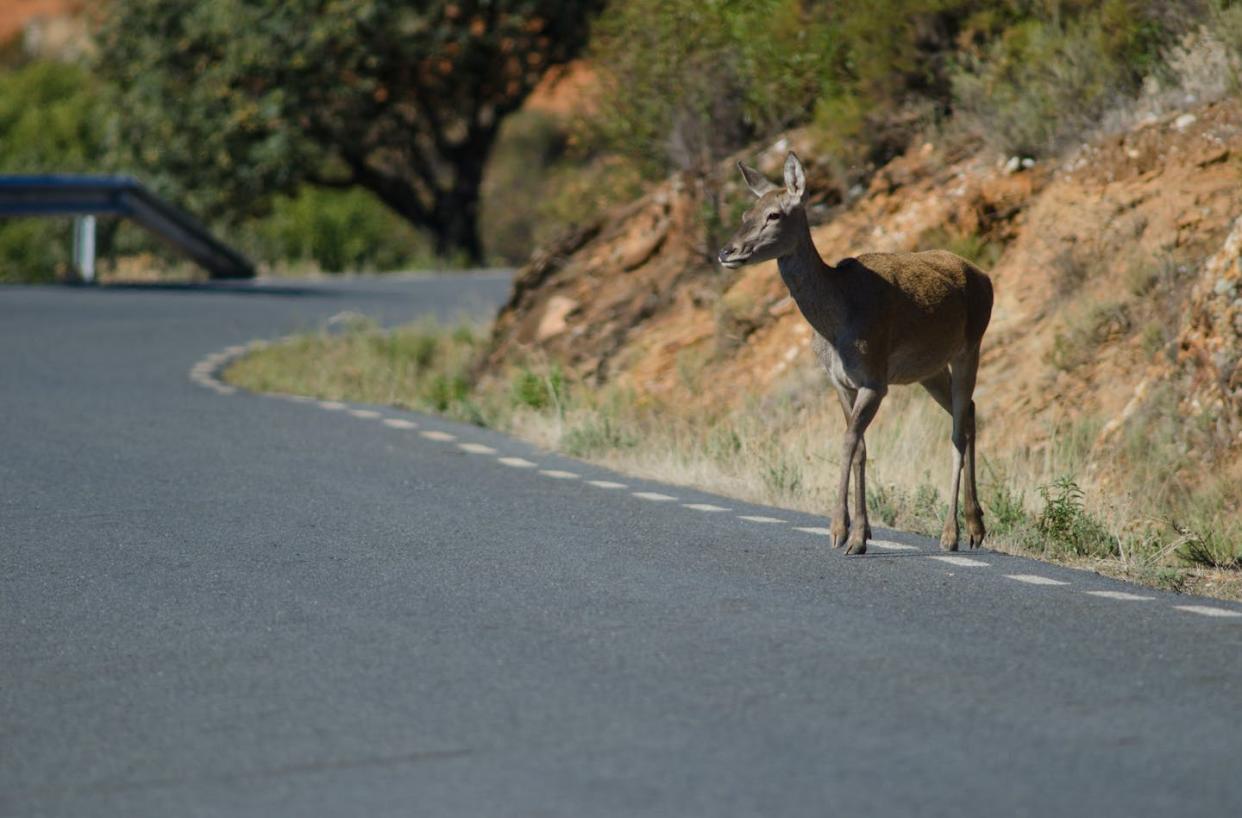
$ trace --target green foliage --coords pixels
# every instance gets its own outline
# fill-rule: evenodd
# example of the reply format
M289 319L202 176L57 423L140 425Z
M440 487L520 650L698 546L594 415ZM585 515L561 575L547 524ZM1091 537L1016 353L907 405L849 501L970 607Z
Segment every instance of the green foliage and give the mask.
M372 193L360 188L343 191L304 187L294 196L275 196L270 215L246 224L240 230L244 244L259 258L287 263L309 262L326 272L388 270L428 263L432 249L427 239L376 199Z
M1087 512L1084 504L1085 494L1076 482L1068 477L1062 477L1049 486L1040 487L1040 493L1044 506L1036 522L1036 529L1043 537L1043 550L1058 553L1066 553L1078 556L1109 557L1116 556L1120 553L1118 540L1102 522Z
M797 495L801 489L803 481L802 470L799 464L784 452L775 449L766 456L761 467L763 482L770 492L779 497Z
M612 4L598 22L592 44L593 59L600 68L603 94L596 134L607 144L637 160L650 174L661 175L672 169L687 169L705 176L718 159L748 142L804 118L832 75L827 69L836 49L822 11L793 0L635 0Z
M263 213L273 193L294 194L303 183L365 187L407 220L434 233L438 252L463 251L474 260L482 256L475 223L480 179L500 121L518 107L546 69L571 57L585 41L587 20L599 3L560 0L437 0L415 4L397 0L288 0L279 4L244 0L116 0L108 5L99 37L100 71L117 86L122 144L132 148L131 161L153 174L160 188L209 218L235 220Z
M108 116L99 101L96 87L87 73L76 66L53 62L34 62L10 71L0 71L0 173L80 172L97 169L104 147L102 134L107 130ZM70 262L71 219L0 219L0 282L48 281L65 272Z
M919 244L922 250L943 249L955 253L985 270L994 266L1004 251L1004 246L976 233L967 233L956 230L950 230L941 227L930 230L921 237Z
M621 449L632 448L638 444L638 439L628 426L606 412L590 412L569 427L561 437L560 444L565 452L573 456L582 457L600 454Z
M521 111L508 118L503 124L484 177L480 213L480 222L487 256L518 265L524 261L537 241L540 230L540 208L554 166L563 159L567 134L554 118L536 111Z
M1007 153L1032 156L1045 155L1097 124L1102 114L1136 92L1143 78L1158 66L1160 48L1170 41L1173 29L1156 18L1157 5L1133 0L1106 0L1071 5L1066 14L1034 15L1007 29L978 56L965 54L951 80L956 108L993 146Z
M562 412L567 400L568 385L562 369L554 366L544 373L538 373L528 368L517 369L511 380L511 401L514 406L538 410L554 408Z

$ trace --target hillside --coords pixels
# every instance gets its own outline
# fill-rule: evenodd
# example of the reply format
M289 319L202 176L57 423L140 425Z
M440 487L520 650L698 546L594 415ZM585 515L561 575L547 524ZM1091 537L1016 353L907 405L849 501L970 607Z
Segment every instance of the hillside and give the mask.
M1129 509L1119 517L1136 526L1154 491L1182 510L1211 495L1216 520L1238 517L1237 479L1242 477L1242 292L1240 287L1242 106L1231 99L1146 121L1123 134L1085 145L1052 163L1004 162L980 148L955 157L928 143L885 165L847 205L828 206L837 197L832 178L797 131L759 155L758 165L775 178L789 143L807 160L812 189L821 195L813 238L828 261L860 253L945 247L976 258L994 276L997 298L976 394L985 456L1012 469L1039 463L1045 478L1069 468L1098 504ZM510 302L498 319L486 365L493 373L536 356L557 362L586 383L622 386L644 400L686 415L715 415L748 402L785 394L827 388L813 373L809 328L793 306L772 262L728 274L705 260L711 255L693 228L696 204L683 180L674 177L641 199L576 232L536 256L520 273ZM925 404L890 400L877 422L892 437ZM745 207L747 194L735 183L725 201ZM940 460L918 471L942 471Z

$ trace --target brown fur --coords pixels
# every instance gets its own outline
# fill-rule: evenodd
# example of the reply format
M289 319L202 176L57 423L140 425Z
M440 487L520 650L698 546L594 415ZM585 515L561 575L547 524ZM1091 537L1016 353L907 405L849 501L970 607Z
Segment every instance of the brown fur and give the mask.
M782 277L804 317L815 331L813 348L837 392L847 421L840 486L832 522L833 547L847 545L849 554L864 554L870 534L865 501L865 430L874 417L890 384L920 383L953 418L954 469L950 490L951 503L941 539L942 547L956 551L958 491L964 469L966 480L965 513L972 548L986 536L975 483L975 411L972 399L982 339L990 319L994 292L988 276L963 258L942 250L913 253L874 253L841 260L835 267L824 263L813 245L803 205L805 174L796 157L790 153L785 165L785 188L778 188L752 169L738 164L758 202L745 216L733 240L719 253L726 267L776 258ZM856 481L854 527L850 526L847 502L851 467Z

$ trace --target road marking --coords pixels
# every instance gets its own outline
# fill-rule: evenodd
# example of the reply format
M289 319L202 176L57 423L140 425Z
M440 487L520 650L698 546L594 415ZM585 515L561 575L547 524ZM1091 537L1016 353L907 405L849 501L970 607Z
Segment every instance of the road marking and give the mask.
M331 411L338 411L343 410L346 408L345 404L338 401L321 401L317 404L320 408Z
M211 386L218 394L225 395L229 395L234 394L237 390L233 387L224 385L218 384L212 384Z
M501 457L497 460L502 464L512 467L519 468L532 468L536 466L536 463L517 457Z
M627 487L626 484L611 481L591 480L587 482L594 487L605 489L622 489Z
M381 413L377 411L364 409L354 409L349 410L349 414L357 418L366 419L373 419L381 417Z
M433 430L420 432L420 436L430 440L442 442L456 441L456 436L448 433Z
M914 546L883 540L869 540L867 544L868 548L876 547L882 550L899 551L919 551L920 549Z
M1228 609L1196 605L1187 605L1183 606L1173 606L1175 609L1205 616L1223 618L1242 617L1242 612L1240 612Z
M710 504L699 504L683 504L683 507L694 510L709 513L730 511L728 508L718 506Z
M417 424L408 420L397 418L386 418L381 422L385 425L391 428L405 430L417 428Z
M774 523L783 523L784 521L778 518L762 516L758 516L738 515L738 519L750 522L767 524Z
M287 399L293 402L300 403L309 403L314 402L314 399L310 397L301 395L288 395ZM374 416L378 416L378 413L374 413Z
M467 452L475 454L488 454L486 455L496 454L497 450L491 447L481 444L480 443L458 443L458 447Z
M663 494L652 492L634 492L633 496L641 499L656 502L672 501L676 499L675 497Z
M1068 585L1068 582L1060 581L1038 575L1022 574L1015 574L1013 575L1004 575L1009 579L1027 584L1043 586L1059 586Z
M989 567L989 563L965 557L958 556L938 555L933 555L929 558L962 567Z
M1116 591L1110 591L1090 590L1085 592L1086 594L1098 597L1117 600L1134 601L1143 601L1155 599L1154 597Z
M579 475L571 472L558 470L540 470L539 474L550 478L559 479L579 479Z
M811 534L823 536L826 536L830 534L829 528L815 527L794 527L794 530Z

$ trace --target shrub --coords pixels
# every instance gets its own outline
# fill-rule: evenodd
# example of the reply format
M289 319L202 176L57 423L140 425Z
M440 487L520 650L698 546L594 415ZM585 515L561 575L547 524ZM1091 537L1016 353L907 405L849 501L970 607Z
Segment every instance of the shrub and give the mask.
M1111 534L1105 525L1086 511L1084 504L1085 494L1076 482L1068 477L1062 477L1049 486L1042 486L1039 491L1044 506L1036 522L1036 529L1044 537L1043 550L1080 556L1104 557L1116 556L1120 553L1118 539Z
M270 214L240 228L242 241L257 256L270 262L309 263L326 272L385 270L431 262L431 242L380 202L372 194L360 188L341 191L304 187L295 196L274 196Z
M512 405L532 409L537 411L549 408L555 408L559 411L563 411L567 397L567 383L563 371L558 367L553 367L545 374L539 374L528 368L521 368L513 375L510 391Z
M1008 154L1041 157L1093 128L1105 111L1137 93L1143 78L1158 65L1160 47L1171 37L1171 29L1156 19L1154 9L1133 0L1107 0L1098 4L1089 4L1076 16L1027 19L1007 30L978 56L963 54L951 80L955 111L994 147Z

